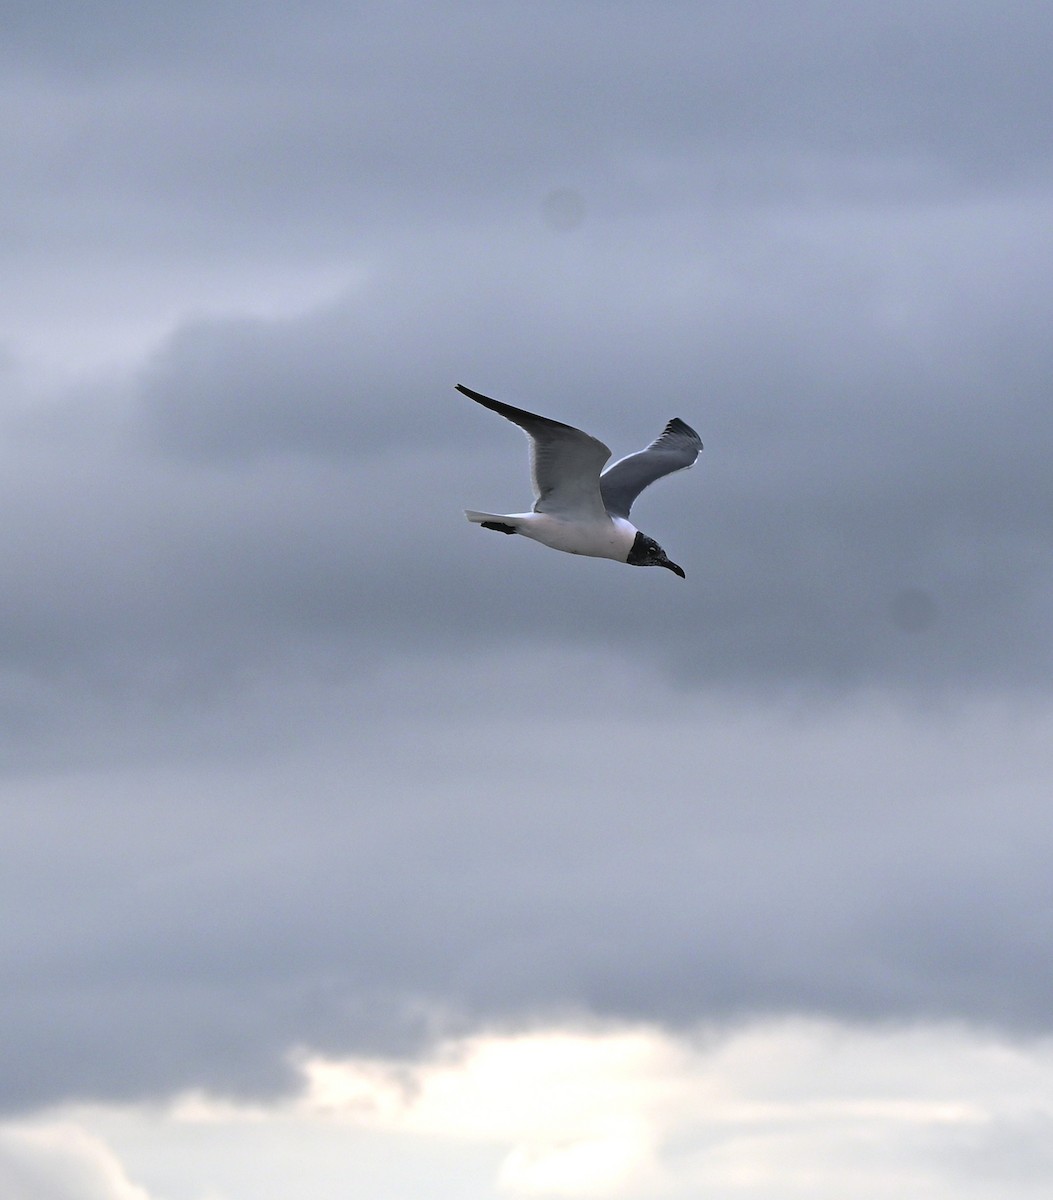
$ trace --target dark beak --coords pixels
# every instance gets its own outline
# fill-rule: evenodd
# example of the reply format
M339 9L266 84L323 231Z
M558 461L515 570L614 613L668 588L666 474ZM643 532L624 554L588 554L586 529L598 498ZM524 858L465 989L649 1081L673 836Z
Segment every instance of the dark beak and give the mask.
M678 565L667 559L660 564L661 565L669 569L681 578L685 579L686 575L683 569Z

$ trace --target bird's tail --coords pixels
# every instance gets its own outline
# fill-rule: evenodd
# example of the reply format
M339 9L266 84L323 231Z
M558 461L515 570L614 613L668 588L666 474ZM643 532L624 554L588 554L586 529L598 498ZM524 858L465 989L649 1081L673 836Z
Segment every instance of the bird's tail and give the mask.
M496 530L508 534L517 533L515 518L505 515L480 512L472 510L465 510L465 514L469 522L479 524L484 528Z

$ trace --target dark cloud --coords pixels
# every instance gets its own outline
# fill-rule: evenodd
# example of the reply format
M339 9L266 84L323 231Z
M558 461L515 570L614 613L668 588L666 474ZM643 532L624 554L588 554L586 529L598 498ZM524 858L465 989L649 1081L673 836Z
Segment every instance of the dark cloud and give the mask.
M986 4L891 5L841 10L819 3L798 5L792 19L764 4L727 3L703 8L619 6L602 14L590 4L566 5L542 18L530 5L391 6L382 13L347 5L305 4L294 31L281 8L256 4L192 5L171 14L154 5L64 5L45 23L32 5L8 5L7 55L25 118L9 134L8 206L24 244L38 237L177 247L183 256L251 249L272 254L356 253L383 233L404 232L406 220L491 222L498 213L526 212L557 187L579 189L595 212L637 204L652 188L735 207L790 194L812 198L832 189L864 199L883 192L901 196L909 179L948 194L1047 175L1049 153L1044 56L1052 19L1039 9L1007 15Z
M688 706L637 682L632 702L632 670L598 671L581 655L561 683L562 709L545 714L557 659L502 661L491 656L456 670L440 660L348 684L286 692L286 714L305 702L294 757L259 751L251 765L93 773L10 787L4 887L21 919L4 927L8 1004L3 1096L12 1105L62 1094L135 1095L204 1083L224 1092L279 1088L286 1048L304 1042L336 1052L410 1049L441 1029L576 1010L680 1023L766 1012L821 1011L874 1019L967 1018L1030 1031L1048 1025L1045 845L1033 836L1034 801L1048 767L1048 721L990 706L954 719L863 705L819 718L752 713L726 698ZM494 713L491 673L520 684ZM941 726L962 743L950 758L938 735ZM1002 787L1004 753L1015 760L1013 787ZM603 715L588 712L597 688L605 698Z
M0 1088L10 1107L71 1095L157 1094L195 1084L242 1092L282 1087L288 1047L406 1046L444 1020L495 1020L569 1008L671 1021L803 1010L892 1019L934 1014L1044 1029L1049 1010L1040 796L1051 663L1051 258L1045 13L939 5L664 6L308 6L64 7L11 6L4 86L22 116L5 134L11 242L4 317L0 657L5 803L3 973L8 1031ZM460 509L528 504L526 453L520 433L451 390L459 382L583 426L623 453L647 443L674 414L699 428L707 447L696 469L648 491L633 514L687 570L688 579L570 558L466 526ZM61 361L99 327L123 350L107 371L42 385L39 346Z

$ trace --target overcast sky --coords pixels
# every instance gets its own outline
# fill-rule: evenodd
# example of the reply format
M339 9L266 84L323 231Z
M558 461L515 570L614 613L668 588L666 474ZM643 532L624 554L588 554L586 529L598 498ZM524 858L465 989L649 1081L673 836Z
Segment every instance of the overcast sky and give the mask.
M17 1200L276 1200L318 1173L311 1195L458 1198L518 1194L789 1200L916 1194L939 1200L1045 1196L1053 1184L1053 833L1048 800L1053 769L1053 9L980 0L639 3L5 3L0 4L0 275L0 777L1 1181ZM468 525L463 508L519 512L531 503L522 434L452 390L457 382L589 430L623 455L649 442L674 415L698 429L706 447L696 467L648 490L632 513L688 576L565 556ZM551 1102L568 1085L607 1117L586 1129ZM285 1175L262 1128L294 1149L304 1175ZM537 1112L504 1107L511 1094L537 1095ZM429 1088L466 1099L452 1118ZM868 1136L900 1150L868 1159Z

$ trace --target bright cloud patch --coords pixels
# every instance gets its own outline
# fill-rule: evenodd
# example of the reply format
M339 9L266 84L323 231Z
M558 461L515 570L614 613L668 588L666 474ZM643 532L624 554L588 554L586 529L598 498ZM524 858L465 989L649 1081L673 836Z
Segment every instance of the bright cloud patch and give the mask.
M312 1057L303 1064L308 1086L304 1104L310 1110L423 1135L492 1140L513 1144L498 1177L507 1189L530 1194L579 1195L612 1194L650 1163L663 1114L673 1102L690 1067L681 1046L649 1030L595 1034L554 1031L499 1037L483 1036L447 1046L437 1059L409 1070L377 1062L334 1062Z
M305 1109L422 1135L511 1141L498 1181L512 1193L560 1195L678 1194L683 1188L719 1188L722 1195L792 1196L813 1188L866 1188L872 1195L880 1177L929 1188L957 1153L985 1158L998 1175L996 1144L1025 1112L1053 1126L1053 1054L1048 1043L1026 1050L970 1037L954 1029L863 1032L808 1021L750 1028L727 1038L679 1041L654 1029L592 1033L547 1032L470 1039L411 1069L373 1062L307 1059Z

